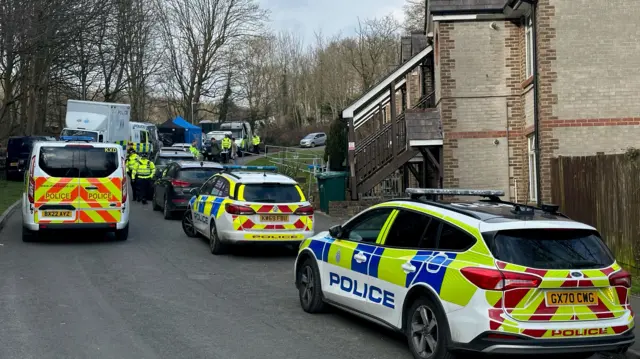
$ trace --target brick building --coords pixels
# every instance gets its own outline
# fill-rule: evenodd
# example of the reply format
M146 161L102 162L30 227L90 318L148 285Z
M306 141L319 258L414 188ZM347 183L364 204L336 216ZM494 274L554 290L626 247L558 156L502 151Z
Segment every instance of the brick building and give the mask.
M640 143L640 61L640 42L636 41L640 32L635 20L640 14L640 3L626 0L429 0L425 30L427 42L419 47L411 49L415 41L403 44L404 63L411 67L391 74L379 89L373 89L362 98L375 97L381 88L397 94L381 102L379 133L359 138L352 135L350 157L352 166L352 199L369 174L378 171L385 175L395 170L406 168L407 158L420 153L424 160L423 171L439 171L443 187L488 188L504 189L514 201L537 200L549 201L551 196L551 176L550 159L556 157L619 153ZM378 158L389 138L395 138L398 147L406 145L407 155L401 159L402 151L393 150L395 161L380 162ZM426 124L432 126L437 121L443 133L415 139ZM368 101L361 100L342 114L346 120L357 116L358 107ZM412 108L411 104L428 97L431 105L424 108ZM372 145L376 136L384 138L384 144ZM367 175L362 175L363 162L368 165ZM398 117L397 127L389 118ZM372 160L381 163L371 169ZM385 127L389 135L380 136Z

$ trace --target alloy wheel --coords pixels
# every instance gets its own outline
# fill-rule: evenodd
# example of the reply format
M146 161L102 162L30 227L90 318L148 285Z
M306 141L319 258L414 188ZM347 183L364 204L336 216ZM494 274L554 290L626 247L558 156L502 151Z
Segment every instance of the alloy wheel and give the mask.
M433 357L437 349L438 343L438 323L434 312L429 307L422 305L417 308L414 312L411 319L411 341L416 352L422 358L427 359Z

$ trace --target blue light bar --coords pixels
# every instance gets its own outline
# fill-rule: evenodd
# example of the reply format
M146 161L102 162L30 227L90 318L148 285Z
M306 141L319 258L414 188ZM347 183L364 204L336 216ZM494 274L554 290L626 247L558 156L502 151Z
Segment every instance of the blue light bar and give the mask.
M259 171L271 171L275 172L278 170L276 166L252 166L232 165L224 165L223 167L228 170L238 170Z
M93 137L89 136L60 136L60 139L63 141L83 141L94 142L95 140Z

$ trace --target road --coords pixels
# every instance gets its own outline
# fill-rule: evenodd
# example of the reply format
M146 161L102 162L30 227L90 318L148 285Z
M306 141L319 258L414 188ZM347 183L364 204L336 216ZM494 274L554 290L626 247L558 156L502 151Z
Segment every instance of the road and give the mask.
M292 277L293 255L278 249L251 248L223 256L211 256L205 240L188 238L183 233L179 221L165 221L148 206L133 205L130 238L126 243L84 234L71 237L66 235L37 243L22 243L20 235L20 213L13 214L0 237L0 359L53 358L130 358L141 359L164 358L210 358L217 359L347 358L411 359L404 339L393 333L338 311L320 315L308 315L301 310ZM318 214L316 224L317 230L327 229L334 221Z

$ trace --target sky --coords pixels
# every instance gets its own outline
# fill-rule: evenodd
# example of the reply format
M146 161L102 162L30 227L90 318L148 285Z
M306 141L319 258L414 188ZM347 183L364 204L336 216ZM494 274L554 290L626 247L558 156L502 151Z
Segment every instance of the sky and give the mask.
M259 0L262 6L270 11L271 27L277 31L284 30L296 33L309 45L315 41L314 33L320 30L325 37L341 34L346 36L353 35L359 18L363 19L375 17L381 17L392 13L401 22L403 18L402 8L405 0L271 0Z

